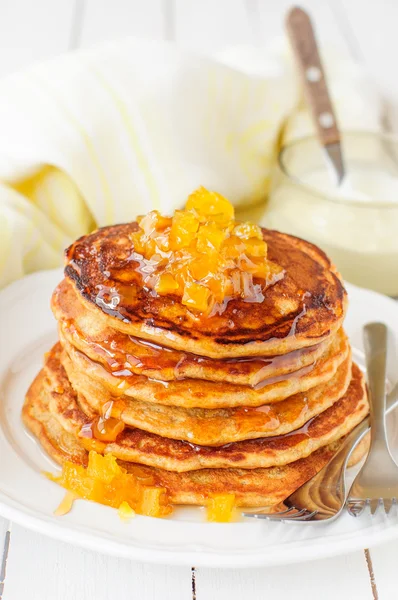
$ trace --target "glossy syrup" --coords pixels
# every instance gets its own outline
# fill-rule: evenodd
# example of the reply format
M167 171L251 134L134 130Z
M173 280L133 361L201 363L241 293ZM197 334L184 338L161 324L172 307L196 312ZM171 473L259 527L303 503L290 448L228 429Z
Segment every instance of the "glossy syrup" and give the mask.
M314 417L299 428L291 432L281 435L253 439L240 442L233 442L217 446L203 446L187 441L183 441L182 443L187 445L197 453L208 453L221 452L232 449L233 450L239 452L239 446L254 444L257 446L280 447L287 443L290 447L292 438L297 438L297 444L303 439L311 437L311 425L316 417Z
M78 435L83 438L94 439L103 442L112 442L116 441L118 436L124 429L126 425L119 419L122 413L125 405L122 401L114 401L112 400L107 402L102 406L100 415L82 427Z
M285 355L269 357L247 357L228 359L213 359L185 352L179 352L148 341L116 332L112 332L111 336L100 341L83 334L76 326L72 320L65 320L61 324L64 331L77 342L79 347L89 346L101 359L106 369L117 377L124 378L139 375L143 372L148 376L151 371L164 372L164 379L181 381L189 377L189 369L198 366L216 371L218 366L222 375L225 371L229 376L239 375L248 376L255 381L250 387L257 389L296 376L302 376L307 374L314 368L316 361L307 366L295 371L287 373L305 354L311 353L313 349L299 349ZM269 373L275 370L283 371L281 375L269 378ZM292 329L296 327L298 319L305 313L305 308L295 319Z

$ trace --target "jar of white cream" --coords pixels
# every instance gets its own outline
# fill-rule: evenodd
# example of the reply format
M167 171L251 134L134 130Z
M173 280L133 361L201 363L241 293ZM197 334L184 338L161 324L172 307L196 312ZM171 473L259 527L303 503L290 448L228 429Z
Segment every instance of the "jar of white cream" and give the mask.
M347 175L339 186L316 137L304 138L296 141L281 150L271 188L270 197L267 208L261 219L261 225L290 233L308 240L320 246L334 262L346 280L360 286L370 288L389 295L398 295L398 138L385 134L359 132L343 133L343 151Z

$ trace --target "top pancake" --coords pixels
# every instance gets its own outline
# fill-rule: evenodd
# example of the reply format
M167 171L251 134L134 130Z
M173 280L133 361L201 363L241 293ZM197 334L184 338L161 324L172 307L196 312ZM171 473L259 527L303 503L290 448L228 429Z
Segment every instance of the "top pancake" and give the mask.
M193 379L185 379L166 382L124 372L111 372L85 355L70 344L60 334L60 341L72 364L77 373L85 372L94 380L102 384L104 402L106 394L115 397L125 395L136 399L163 405L205 408L222 408L243 406L254 407L281 401L296 393L303 392L332 379L339 367L351 353L349 341L342 329L337 332L325 354L311 365L289 374L264 380L256 387L245 386Z
M222 314L205 317L193 312L183 305L176 296L157 296L142 287L141 275L136 271L137 263L130 259L133 249L129 235L138 229L136 222L103 228L76 241L67 249L65 274L79 292L85 308L98 314L99 309L108 316L110 326L116 330L176 349L214 358L279 355L301 348L318 344L340 328L346 312L346 294L339 275L327 257L319 248L301 239L271 230L263 229L263 236L268 245L268 259L282 267L285 272L283 279L265 289L263 303L249 303L239 299L231 300Z
M132 373L164 381L170 381L188 378L254 386L271 377L278 377L301 369L315 362L325 353L333 340L333 335L316 345L301 349L279 356L217 359L200 356L187 352L183 352L165 347L118 332L109 326L109 318L100 311L86 310L72 284L68 279L64 279L57 287L52 296L51 306L58 323L61 337L93 360L98 362L113 372L121 372L127 369Z

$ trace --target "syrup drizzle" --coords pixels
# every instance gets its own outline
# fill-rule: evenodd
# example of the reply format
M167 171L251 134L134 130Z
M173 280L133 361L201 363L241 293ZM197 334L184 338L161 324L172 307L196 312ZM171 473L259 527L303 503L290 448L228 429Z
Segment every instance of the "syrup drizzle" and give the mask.
M95 439L102 442L112 442L116 441L118 436L125 428L125 424L120 419L121 414L123 411L124 405L119 402L119 406L115 406L115 401L112 400L107 402L102 406L100 415L90 422L83 425L79 433L80 437L91 439ZM119 416L112 416L116 414Z
M204 367L215 368L220 364L231 365L229 371L231 375L249 374L254 382L250 385L254 389L261 389L265 386L296 376L302 376L309 373L316 366L316 361L298 370L286 373L295 363L300 362L300 357L313 351L305 348L296 350L286 355L266 357L248 357L220 359L213 359L185 352L178 352L149 341L122 334L116 334L110 339L104 339L100 342L86 337L75 325L72 320L65 320L61 323L65 331L82 345L90 346L100 356L104 359L105 366L115 377L126 378L141 375L143 369L148 377L149 371L170 370L169 374L165 374L165 379L181 381L187 378L184 373L185 369L196 364ZM289 335L294 335L299 321L306 313L305 303L300 313L295 317L290 329ZM269 373L275 370L281 370L283 374L269 378ZM167 388L167 382L152 377L151 381L157 381ZM123 349L126 345L126 338L129 342L127 351Z
M213 453L218 451L222 452L231 448L239 453L239 444L243 444L247 445L251 443L255 444L256 446L263 445L271 447L275 446L279 446L285 441L292 437L298 437L297 443L304 435L304 438L310 438L311 436L310 429L311 425L316 418L315 416L301 427L291 432L278 436L259 438L252 440L247 440L243 442L233 442L216 447L208 446L202 446L186 441L182 441L183 444L188 445L191 449L200 454Z

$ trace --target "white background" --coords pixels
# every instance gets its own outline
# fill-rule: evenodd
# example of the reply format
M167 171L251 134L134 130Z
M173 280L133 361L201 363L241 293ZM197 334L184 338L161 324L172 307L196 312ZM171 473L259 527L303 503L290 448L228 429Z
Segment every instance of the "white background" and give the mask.
M336 558L294 566L233 571L144 565L102 556L51 540L0 519L0 554L3 558L0 574L0 600L187 600L323 599L360 600L374 599L391 600L398 598L398 542ZM32 63L78 47L84 47L126 35L173 40L199 51L214 52L228 45L250 43L262 45L283 31L283 15L292 2L288 0L0 0L0 77ZM398 0L311 0L300 3L309 10L316 23L318 37L366 65L385 96L398 103L397 57L398 53Z

